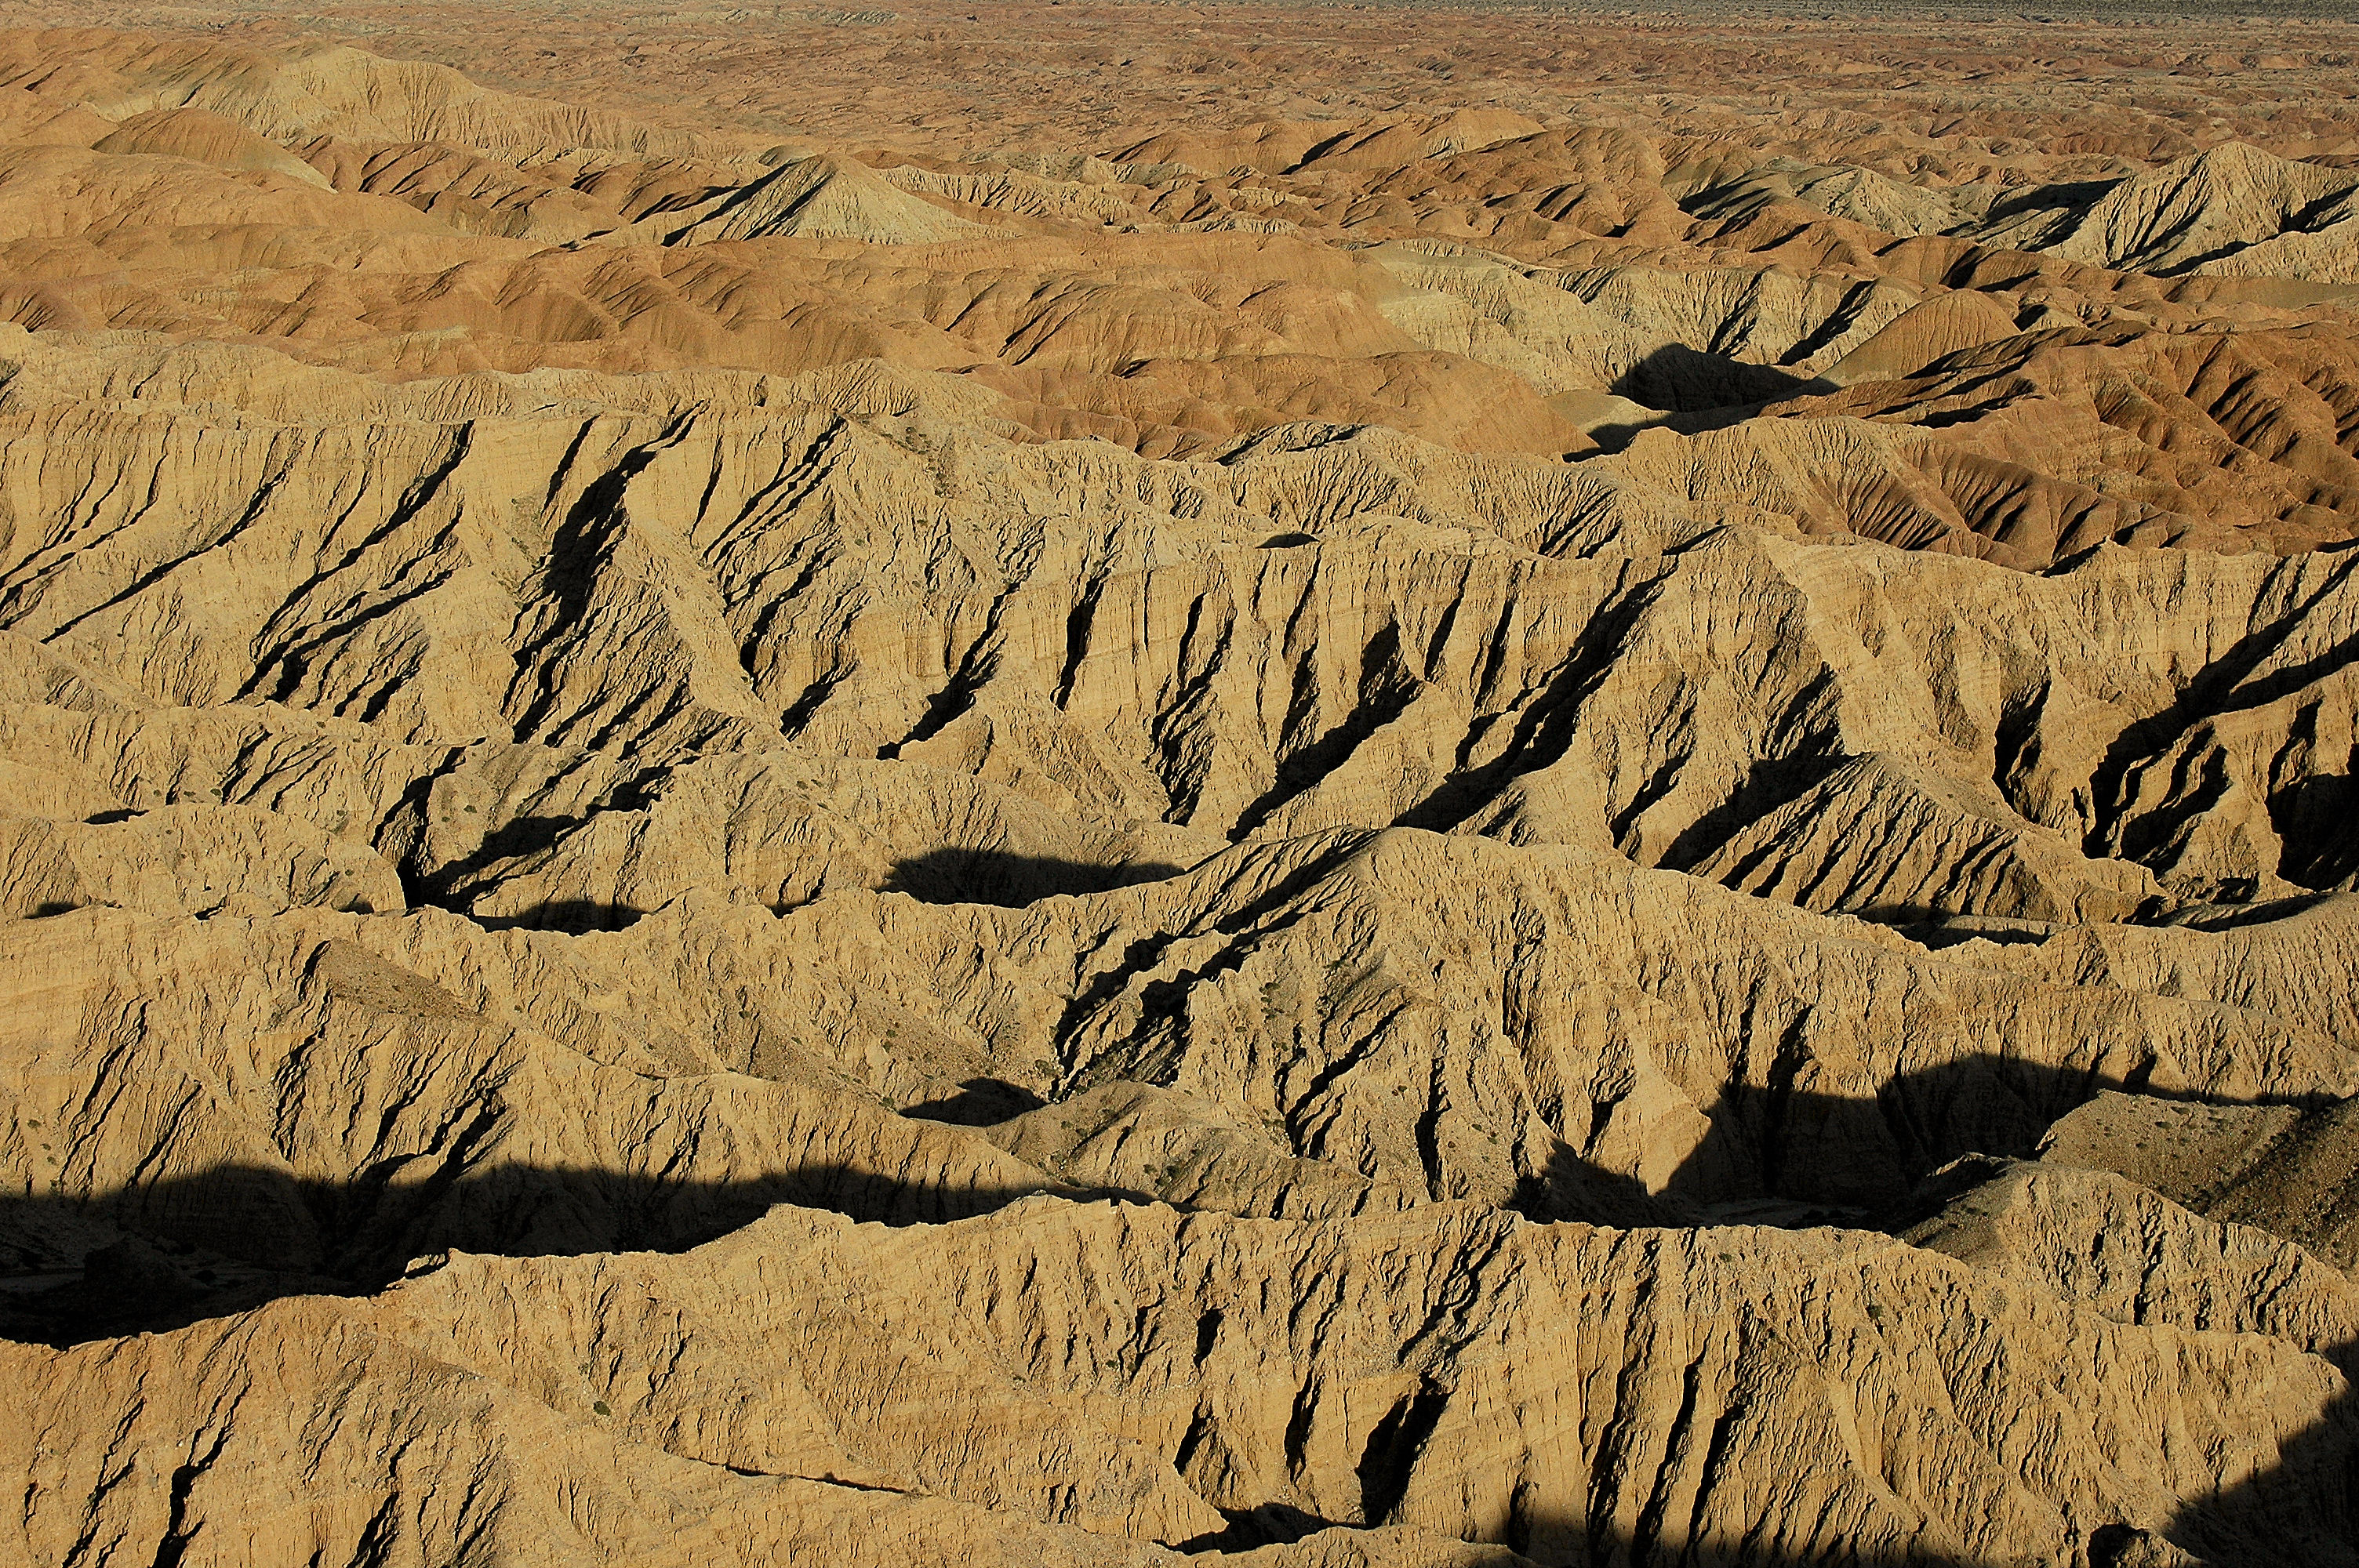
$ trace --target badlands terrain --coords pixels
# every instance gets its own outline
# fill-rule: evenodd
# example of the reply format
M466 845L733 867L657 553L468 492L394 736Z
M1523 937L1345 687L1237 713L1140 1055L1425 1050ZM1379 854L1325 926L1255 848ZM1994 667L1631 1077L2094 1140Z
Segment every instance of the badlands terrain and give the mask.
M2359 26L2329 16L1729 13L1109 4L234 8L0 4L0 1564L44 1568L1250 1564L1254 1568L1815 1563L2179 1568L2359 1559Z

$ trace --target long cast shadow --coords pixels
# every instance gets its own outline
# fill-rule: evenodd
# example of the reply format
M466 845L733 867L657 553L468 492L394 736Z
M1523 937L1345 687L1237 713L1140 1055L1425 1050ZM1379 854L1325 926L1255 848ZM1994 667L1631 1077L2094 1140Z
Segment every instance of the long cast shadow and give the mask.
M1654 349L1614 378L1607 390L1647 408L1680 413L1694 413L1734 406L1754 407L1811 389L1813 378L1776 366L1753 362L1675 342Z
M2196 1499L2180 1509L2163 1532L2172 1542L2207 1563L2332 1567L2359 1563L2359 1390L2347 1384L2318 1421L2281 1448L2277 1463L2211 1497ZM2359 1354L2359 1340L2330 1349L2326 1358L2348 1368Z
M58 1345L178 1326L300 1292L372 1292L398 1275L410 1259L451 1249L518 1256L681 1249L721 1237L782 1202L891 1223L939 1222L989 1212L1038 1189L953 1188L824 1164L732 1183L685 1183L611 1173L518 1168L409 1186L367 1173L342 1182L303 1182L278 1172L230 1167L82 1202L57 1197L0 1197L0 1333ZM1905 1221L1908 1190L1926 1173L1963 1153L2029 1154L2050 1121L2103 1087L2139 1087L2086 1073L1983 1056L1897 1079L1873 1098L1847 1099L1769 1086L1732 1087L1714 1108L1713 1128L1661 1200L1564 1151L1547 1180L1518 1195L1515 1206L1538 1219L1576 1211L1612 1223L1677 1222L1680 1204L1787 1204L1784 1223ZM2174 1546L2215 1565L2359 1562L2359 1412L2348 1390L2266 1470L2182 1508L2161 1531ZM1660 1563L1778 1565L1820 1561L1943 1568L1948 1557L1860 1550L1807 1559L1758 1541L1714 1547L1614 1531L1576 1497L1521 1500L1499 1541L1539 1563L1609 1568ZM1384 1523L1453 1393L1433 1383L1415 1390L1364 1441L1361 1524ZM1188 1545L1208 1554L1295 1539L1334 1523L1276 1503L1231 1512L1226 1528ZM2155 1538L2125 1523L2100 1523L2073 1551L2074 1568L2120 1568L2172 1561ZM971 1111L987 1120L1000 1086L982 1082ZM1846 1163L1828 1157L1842 1149L1871 1152Z
M730 1183L688 1182L601 1171L509 1166L451 1180L401 1184L367 1173L344 1181L305 1181L281 1171L231 1165L88 1199L55 1195L0 1195L0 1336L60 1345L173 1327L247 1309L285 1294L373 1292L398 1277L412 1259L452 1250L522 1257L689 1249L745 1227L775 1205L788 1204L887 1224L940 1223L992 1212L1044 1187L953 1186L825 1162Z
M1091 862L1053 856L1028 855L996 849L948 846L900 860L894 865L886 891L906 892L922 902L940 903L972 903L1016 907L1052 896L1100 892L1179 875L1185 868L1163 861Z
M2031 1159L2050 1124L2103 1091L2113 1090L2178 1101L2206 1098L2158 1089L2149 1081L2157 1063L2149 1059L2118 1074L1982 1053L1889 1079L1871 1097L1832 1096L1796 1087L1808 1062L1799 1025L1777 1053L1764 1083L1731 1083L1709 1111L1710 1129L1667 1184L1669 1193L1699 1204L1771 1199L1848 1214L1854 1222L1885 1227L1905 1208L1919 1183L1943 1165L1968 1154ZM2309 1107L2325 1103L2320 1097L2287 1096L2268 1101Z

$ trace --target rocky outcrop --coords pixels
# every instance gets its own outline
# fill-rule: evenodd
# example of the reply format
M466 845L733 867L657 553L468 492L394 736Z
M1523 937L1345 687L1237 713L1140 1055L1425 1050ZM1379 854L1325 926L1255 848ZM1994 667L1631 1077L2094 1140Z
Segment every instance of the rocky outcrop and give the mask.
M1741 111L1735 86L1592 98L1616 28L1538 102L1433 104L1429 92L1522 21L1452 21L1384 113L1349 94L1056 145L944 146L920 67L960 19L742 12L690 93L495 92L449 68L269 38L327 19L254 16L201 43L77 30L0 41L0 1465L27 1478L0 1559L87 1564L974 1563L1355 1568L1739 1563L2351 1563L2359 965L2349 812L2359 745L2359 362L2332 251L2351 181L2309 109L2269 132L2275 153L2125 124ZM777 74L822 108L846 42L906 105L891 136L828 135L749 65L778 27L843 37ZM676 81L638 40L711 16L600 14L599 70ZM1119 69L1223 72L1207 11ZM586 25L546 15L548 71Z
M1534 1226L1457 1206L1346 1222L1205 1220L1156 1208L1032 1201L988 1220L902 1233L786 1211L687 1256L528 1260L451 1257L366 1305L297 1300L166 1338L67 1352L7 1429L29 1451L28 1546L91 1529L86 1501L110 1431L133 1452L174 1457L179 1481L139 1468L103 1492L98 1527L130 1547L221 1529L261 1463L338 1481L329 1496L357 1499L241 1531L350 1552L374 1519L398 1519L406 1540L501 1543L549 1524L556 1476L595 1476L596 1509L571 1508L556 1539L594 1557L652 1561L690 1541L729 1556L833 1522L864 1553L900 1536L921 1554L989 1509L1009 1541L1107 1561L1128 1541L1200 1543L1251 1511L1502 1541L1537 1563L1700 1548L1756 1533L1802 1557L1839 1541L1885 1557L2079 1556L2129 1529L2160 1533L2187 1501L2239 1483L2343 1393L2341 1375L2277 1339L2121 1325L2017 1281L1875 1236L1703 1230L1680 1237ZM2221 1510L2193 1534L2220 1555L2312 1541L2327 1501L2287 1484L2260 1507ZM423 1485L457 1465L482 1478L460 1498ZM191 1454L178 1435L198 1409L213 1412ZM1321 1562L1332 1538L1310 1534L1289 1560ZM669 1541L647 1520L651 1505L672 1510ZM1737 1477L1791 1476L1766 1496ZM124 1406L130 1427L86 1416Z
M2116 1094L2101 1096L2055 1124L2042 1145L2043 1157L2056 1162L2121 1172L2209 1217L2267 1228L2299 1243L2342 1269L2350 1270L2359 1259L2348 1202L2354 1165L2351 1108L2342 1101L2305 1110L2290 1105L2229 1106L2181 1105Z
M1906 1231L1906 1239L1988 1271L2014 1275L2124 1324L2167 1324L2190 1330L2268 1335L2347 1364L2359 1336L2359 1292L2332 1265L2256 1227L2209 1222L2147 1188L2115 1174L2051 1163L1991 1162L1974 1157L1940 1173L1928 1185L1934 1193L1961 1188L1932 1217ZM2088 1154L2072 1131L2061 1130L2043 1152L2058 1160ZM2087 1107L2066 1120L2088 1121Z

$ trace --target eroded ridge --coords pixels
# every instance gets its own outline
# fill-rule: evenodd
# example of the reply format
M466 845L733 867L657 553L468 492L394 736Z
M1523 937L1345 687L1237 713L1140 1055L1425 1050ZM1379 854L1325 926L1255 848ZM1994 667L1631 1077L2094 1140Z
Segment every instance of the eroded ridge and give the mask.
M1896 18L1564 17L1500 12L1088 5L1055 9L155 12L99 31L16 5L0 46L0 1467L27 1482L0 1521L0 1562L72 1564L1173 1563L1192 1555L1288 1568L1748 1563L2227 1565L2359 1563L2359 27L2324 18L2046 23Z

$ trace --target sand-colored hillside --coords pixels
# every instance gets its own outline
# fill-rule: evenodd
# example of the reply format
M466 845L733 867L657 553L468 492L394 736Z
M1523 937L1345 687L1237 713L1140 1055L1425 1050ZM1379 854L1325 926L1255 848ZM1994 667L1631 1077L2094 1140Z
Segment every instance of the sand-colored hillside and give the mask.
M2359 29L2330 18L2004 21L1049 4L989 9L208 10L0 11L0 1465L27 1483L0 1525L0 1565L1246 1564L1252 1568L2359 1563Z

